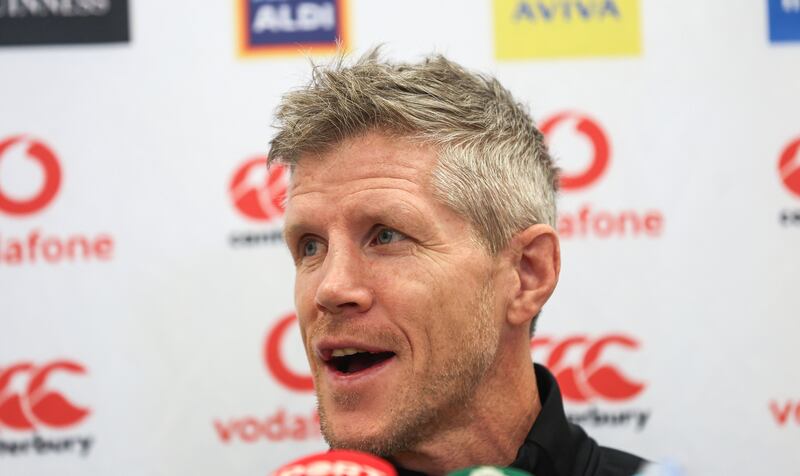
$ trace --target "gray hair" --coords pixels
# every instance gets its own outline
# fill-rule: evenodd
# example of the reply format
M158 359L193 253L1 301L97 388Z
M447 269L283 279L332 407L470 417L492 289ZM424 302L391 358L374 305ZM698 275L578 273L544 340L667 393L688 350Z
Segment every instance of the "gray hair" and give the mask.
M341 54L329 67L314 66L310 83L304 88L286 94L277 108L275 126L278 131L270 143L269 163L283 163L293 167L303 154L324 152L346 139L371 131L377 131L434 146L438 152L438 163L433 172L432 184L436 198L470 221L476 229L478 239L493 256L505 248L514 234L534 224L543 223L555 226L555 197L557 190L557 171L547 151L542 133L536 128L526 109L493 77L471 72L440 55L433 55L416 64L391 63L380 60L379 49L375 48L348 67Z

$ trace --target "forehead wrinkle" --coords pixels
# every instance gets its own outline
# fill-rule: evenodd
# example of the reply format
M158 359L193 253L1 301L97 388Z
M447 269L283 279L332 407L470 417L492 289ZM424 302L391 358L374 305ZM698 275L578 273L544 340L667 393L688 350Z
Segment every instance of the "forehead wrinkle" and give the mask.
M326 153L310 157L296 165L290 178L287 196L287 219L283 236L288 237L295 229L303 227L319 228L314 223L329 225L357 212L363 212L364 206L377 203L382 209L388 205L383 202L400 200L427 224L432 224L428 217L441 203L431 191L432 181L431 172L439 158L434 151L416 144L394 139L387 143L388 138L378 135L370 136L367 142L356 145L356 141L350 140L345 141ZM369 212L375 217L395 213L379 209ZM356 197L362 200L352 208L348 201ZM363 199L363 193L376 193L376 198ZM397 209L397 215L404 216L412 215ZM386 190L385 200L381 200L381 190ZM407 201L401 198L406 194L411 195ZM334 216L323 216L331 212ZM291 219L296 216L299 221Z
M329 221L322 215L325 211L335 213L338 218L329 222L354 221L388 222L387 225L393 223L400 222L418 229L422 225L430 226L432 222L428 219L428 213L413 199L419 195L414 191L392 187L379 186L371 188L357 190L332 207L327 207L323 210L315 210L315 203L329 204L331 202L325 199L324 192L310 191L300 194L305 196L322 195L320 198L312 197L309 205L307 200L301 200L301 204L305 201L305 206L300 204L300 218L296 220L291 219L299 213L290 213L284 229L284 237L290 237L299 230L318 228L313 222L317 220L324 222ZM384 190L390 193L384 195L387 200L373 199L364 199L359 196L365 193L379 193ZM298 207L296 201L293 207Z
M383 222L388 225L398 222L412 226L415 224L430 224L427 216L420 207L415 204L401 198L390 203L383 203L369 202L362 206L358 206L350 213L351 217L357 221L362 220L366 220L372 222Z
M397 190L404 190L409 191L414 188L414 192L421 191L424 187L424 185L413 179L402 176L387 176L385 172L378 174L347 179L339 179L331 178L320 180L316 180L317 183L311 186L311 190L304 190L310 186L301 181L294 179L290 181L287 200L300 196L317 193L315 194L337 193L350 188L356 188L360 190L382 189ZM378 181L381 183L377 186L369 184L373 181Z

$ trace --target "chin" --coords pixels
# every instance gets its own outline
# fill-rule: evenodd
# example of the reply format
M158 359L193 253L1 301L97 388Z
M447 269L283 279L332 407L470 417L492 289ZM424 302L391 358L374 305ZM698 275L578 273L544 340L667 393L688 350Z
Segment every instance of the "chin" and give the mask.
M328 422L323 425L322 432L325 439L331 448L354 450L375 454L382 457L388 457L391 445L383 431L372 425L368 425L339 424Z
M359 413L355 412L343 412L337 414L332 418L321 412L320 417L322 433L327 443L334 449L344 449L355 450L373 454L387 459L399 453L410 451L417 447L424 437L425 431L419 431L419 427L414 420L393 419L386 413L382 413L379 418L372 412Z

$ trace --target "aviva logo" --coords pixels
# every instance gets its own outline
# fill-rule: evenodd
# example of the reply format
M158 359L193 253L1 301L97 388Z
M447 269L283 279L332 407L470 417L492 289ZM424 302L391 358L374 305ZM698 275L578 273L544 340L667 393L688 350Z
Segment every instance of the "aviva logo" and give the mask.
M557 58L570 57L638 55L641 49L639 7L639 0L494 0L495 50L497 59Z

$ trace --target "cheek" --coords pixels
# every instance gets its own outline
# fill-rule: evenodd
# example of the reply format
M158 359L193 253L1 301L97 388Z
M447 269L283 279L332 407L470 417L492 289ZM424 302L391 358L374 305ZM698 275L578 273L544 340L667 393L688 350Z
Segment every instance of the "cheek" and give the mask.
M415 359L429 363L448 360L455 342L461 340L452 333L460 331L458 322L461 318L462 307L459 301L470 298L460 294L448 277L442 276L430 280L427 274L420 280L419 275L404 281L403 286L396 286L395 300L387 305L399 319L399 324L409 335Z
M440 348L450 353L454 347L459 347L467 340L472 333L472 329L476 324L476 319L490 319L483 306L494 309L493 303L481 301L488 299L483 290L483 284L477 279L473 280L462 276L454 276L441 280L431 290L432 299L436 302L436 310L430 325L432 334L431 339L439 339L434 348ZM495 314L491 310L489 314Z
M295 279L294 293L295 305L298 313L305 314L314 307L316 291L317 287L315 283L312 275L297 272Z

